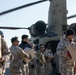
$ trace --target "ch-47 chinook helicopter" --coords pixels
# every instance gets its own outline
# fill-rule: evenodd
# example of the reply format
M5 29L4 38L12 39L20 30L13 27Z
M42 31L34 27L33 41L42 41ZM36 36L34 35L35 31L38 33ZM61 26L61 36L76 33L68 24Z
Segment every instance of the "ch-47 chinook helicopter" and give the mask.
M28 4L15 8L5 11L0 13L1 17L3 15L17 10L30 6L40 3L48 1L50 1L50 4L48 18L48 24L46 24L46 23L42 21L38 21L30 27L26 28L24 27L20 28L22 27L0 27L0 29L10 29L14 30L19 29L28 29L32 37L37 37L35 38L39 39L39 44L42 43L46 44L50 42L51 42L53 53L55 52L57 44L60 39L60 36L64 34L63 33L67 30L67 19L70 19L76 17L76 14L71 16L67 17L66 2L66 0L42 0ZM72 28L75 32L76 33L75 27L76 29L76 23L75 23L71 25L70 24L70 28Z

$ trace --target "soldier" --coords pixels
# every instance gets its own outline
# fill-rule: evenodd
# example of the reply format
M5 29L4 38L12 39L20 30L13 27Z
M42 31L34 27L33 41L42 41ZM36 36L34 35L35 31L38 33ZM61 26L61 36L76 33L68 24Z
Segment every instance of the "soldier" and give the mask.
M54 55L53 62L53 66L52 75L61 75L59 71L59 56L56 52ZM64 33L61 37L60 35L60 39L61 41L64 37L65 39L65 33L66 35L65 31Z
M1 39L0 38L1 42L1 53L2 57L0 59L0 75L4 75L5 71L5 64L7 57L8 59L8 54L10 53L8 49L7 45L4 39L4 36L2 31L0 31Z
M70 46L73 38L74 38L74 34L73 30L67 30L66 33L65 38L64 38L61 40L60 41L58 44L57 49L57 53L59 56L59 70L61 74L62 75L72 75L72 72L73 62L71 62L71 58L72 58L69 52L66 48L69 44Z
M36 63L37 58L35 57L28 63L29 65L29 75L36 75L36 69L37 61ZM34 47L35 47L33 43L31 41L30 44L31 45L33 50L35 50Z
M43 44L40 44L39 49L37 52L37 66L36 71L36 75L44 75L45 68L44 67L45 62L45 58L43 53L45 49Z
M23 59L26 58L30 59L29 58L29 55L24 52L24 50L19 47L18 46L19 42L17 37L14 37L11 39L12 45L10 48L11 55L10 60L10 69L12 73L12 75L25 75L23 72L23 67L24 67L23 63Z
M51 75L52 71L52 68L51 61L53 58L54 57L52 52L51 49L51 43L48 43L48 44L45 50L44 55L46 60L45 67L45 75Z
M29 42L28 35L22 35L21 39L22 37L22 41L20 45L18 46L23 49L23 50L27 47L32 49L32 46L27 42ZM23 70L24 69L23 71L25 75L28 75L29 74L29 70L28 63L26 63L23 61L24 66Z

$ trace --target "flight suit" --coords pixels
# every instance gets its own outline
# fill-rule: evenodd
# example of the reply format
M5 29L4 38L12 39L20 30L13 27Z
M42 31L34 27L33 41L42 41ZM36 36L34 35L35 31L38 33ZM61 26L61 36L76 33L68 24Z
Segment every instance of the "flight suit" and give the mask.
M2 37L1 40L1 47L2 57L4 58L4 62L0 63L0 75L4 75L5 71L5 63L8 58L9 60L9 56L8 56L10 53L8 49L7 45L4 39Z
M36 71L36 75L44 75L45 67L44 69L45 63L45 58L43 53L39 51L37 51L37 64Z
M58 44L57 49L57 53L59 56L59 70L61 74L62 75L72 75L72 70L73 62L71 62L71 55L69 54L68 56L68 49L67 51L66 47L71 44L66 38L64 38L61 40L60 41Z
M52 72L52 68L51 61L53 58L54 57L52 52L51 49L46 49L44 53L45 59L46 59L45 68L45 75L50 75Z
M12 73L12 75L27 75L23 73L24 68L23 59L25 58L29 58L28 54L25 53L20 47L12 45L10 48L11 55L10 58L10 69Z

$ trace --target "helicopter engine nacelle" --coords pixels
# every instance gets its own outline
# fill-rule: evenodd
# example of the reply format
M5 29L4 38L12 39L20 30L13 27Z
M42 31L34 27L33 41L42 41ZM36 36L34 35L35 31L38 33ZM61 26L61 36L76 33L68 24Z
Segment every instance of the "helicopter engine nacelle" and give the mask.
M36 23L32 25L29 29L29 31L32 37L41 36L44 34L45 34L46 27L46 23L43 21L37 21Z

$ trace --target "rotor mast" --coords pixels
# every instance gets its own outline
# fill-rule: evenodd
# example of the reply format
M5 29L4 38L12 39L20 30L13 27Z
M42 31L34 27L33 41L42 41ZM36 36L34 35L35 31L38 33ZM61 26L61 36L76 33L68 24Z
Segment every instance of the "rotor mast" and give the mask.
M50 38L52 39L50 40L60 40L60 36L66 31L67 27L67 15L66 4L66 0L50 0L49 14L48 17L48 27L49 33L51 31L56 33L59 35L55 37Z

